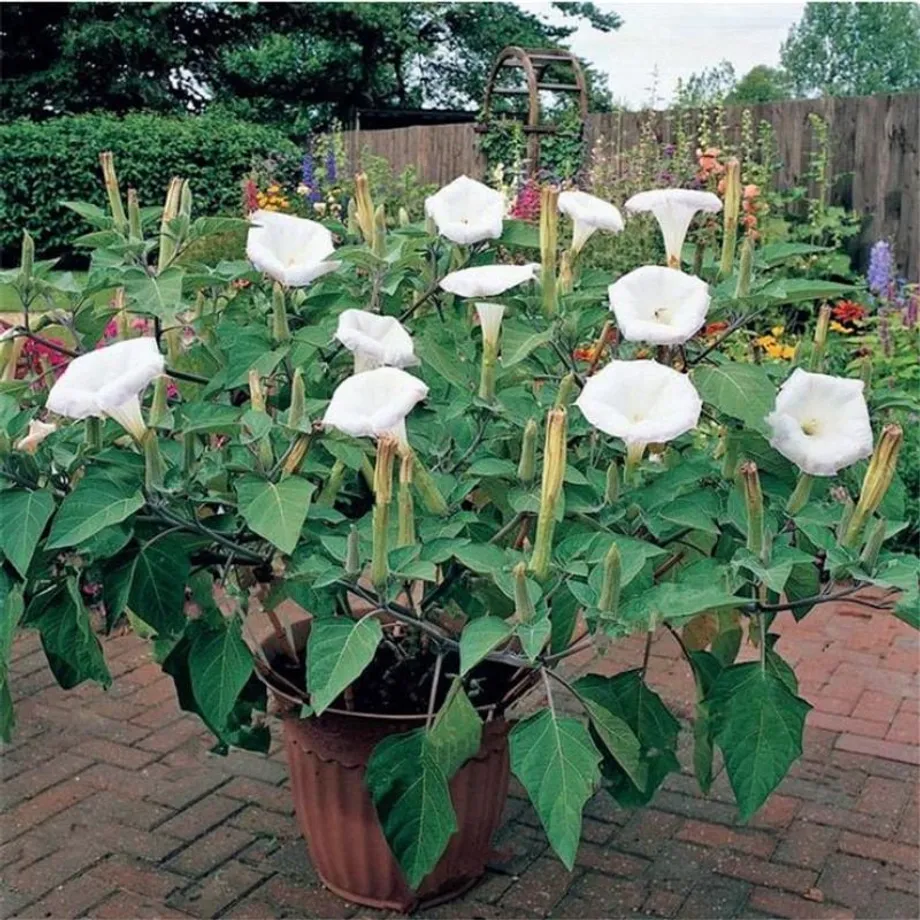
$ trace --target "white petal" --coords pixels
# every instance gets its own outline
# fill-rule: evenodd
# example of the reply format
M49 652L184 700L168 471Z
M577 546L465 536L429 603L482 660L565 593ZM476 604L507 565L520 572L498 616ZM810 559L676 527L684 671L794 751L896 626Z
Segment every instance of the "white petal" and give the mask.
M489 239L495 239L501 236L505 206L503 195L481 183L462 175L425 200L425 214L434 221L440 234L458 244L467 245Z
M595 428L622 439L628 444L640 444L669 441L696 427L702 404L700 397L687 376L655 361L639 360L635 361L612 361L597 374L589 378L576 403L586 418Z
M498 343L503 316L506 308L501 304L482 302L476 302L475 308L479 318L484 341L494 345Z
M628 199L624 206L631 212L650 212L654 214L662 231L669 263L679 265L683 245L689 225L698 210L715 213L721 210L722 204L717 195L709 192L681 189L658 189L641 192Z
M138 395L133 395L121 404L111 406L105 413L117 422L139 442L145 436L146 428L141 411L140 401Z
M106 415L116 417L122 406L137 398L151 381L164 372L164 360L152 337L142 337L118 342L80 356L72 361L50 391L46 407L57 414L76 419L92 416L100 417ZM133 408L129 408L133 419Z
M639 268L618 279L608 290L610 308L615 314L620 332L626 340L666 345L681 344L693 336L704 324L710 301L708 285L700 279L672 268L648 265Z
M57 425L53 423L45 423L37 419L33 419L29 424L28 433L15 444L15 449L29 453L35 453L39 445L51 434L57 429Z
M382 367L349 377L336 388L323 419L323 424L355 437L376 437L398 429L414 406L427 396L428 388L422 381L402 370L391 367Z
M819 476L833 476L840 470L873 454L873 439L868 410L863 393L863 381L812 373L797 368L779 390L774 410L766 420L772 431L770 444L807 474Z
M339 317L335 337L360 360L362 368L368 369L385 365L400 367L414 366L419 363L414 351L412 338L405 328L394 318L355 309L347 309Z
M275 212L259 210L253 213L250 218L251 225L247 238L247 256L254 266L288 287L303 287L322 275L338 268L341 263L327 259L334 251L332 235L330 231L317 222Z
M536 262L523 265L493 265L469 268L450 273L441 280L440 287L445 291L464 297L488 297L497 296L512 288L535 278L540 266Z
M619 211L614 205L599 198L582 191L575 190L560 192L558 200L558 207L560 212L570 217L573 221L585 224L593 230L602 230L615 233L623 230L625 224Z

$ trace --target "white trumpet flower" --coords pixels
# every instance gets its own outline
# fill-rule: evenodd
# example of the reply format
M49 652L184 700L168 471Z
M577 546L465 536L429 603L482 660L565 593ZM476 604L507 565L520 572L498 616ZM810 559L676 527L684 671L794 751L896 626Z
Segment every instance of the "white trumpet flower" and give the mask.
M873 451L873 437L862 381L808 372L797 368L779 390L773 412L765 419L772 432L770 445L797 465L802 472L814 476L833 476L841 469L871 455Z
M248 232L246 254L253 266L287 287L303 287L340 266L341 262L327 259L334 253L333 237L330 231L317 222L271 211L257 210L250 217L251 226Z
M683 244L691 221L699 210L715 213L721 210L722 203L718 196L710 192L681 189L657 189L638 193L626 201L625 206L629 212L651 212L656 217L662 232L666 250L668 267L680 268Z
M27 453L34 454L41 443L51 434L57 430L57 425L53 423L46 423L34 418L29 424L28 433L14 444L16 449Z
M502 305L488 302L476 302L475 307L482 331L483 341L492 348L497 347L504 313L506 308Z
M440 234L455 243L467 245L490 239L501 237L505 206L502 194L477 181L462 175L425 200L425 214L435 222Z
M614 313L623 339L659 345L683 344L703 326L710 302L708 285L698 278L675 269L659 266L645 265L616 280L608 289L610 308Z
M147 431L141 414L140 396L151 381L165 372L165 363L153 337L142 337L118 342L82 355L71 361L63 374L53 386L47 400L47 408L56 414L75 419L107 416L113 418L139 441Z
M413 340L407 330L393 317L381 315L358 309L347 309L340 314L335 338L354 354L354 373L360 373L383 366L390 366L403 368L420 364L414 352Z
M450 273L441 280L440 287L447 292L466 298L477 297L492 297L497 296L514 287L532 280L537 277L540 267L536 262L523 265L513 265L505 264L474 267Z
M403 445L407 444L405 419L416 404L428 395L428 387L421 380L400 369L392 367L381 367L348 377L335 390L323 419L323 425L333 428L355 437L379 437L392 434Z
M687 376L655 361L637 360L633 361L612 361L598 373L588 379L575 403L592 426L610 435L620 438L630 447L639 447L639 454L646 444L668 442L696 427L702 406L701 398Z
M599 230L617 233L624 229L624 222L619 210L612 204L586 192L576 190L560 192L558 199L558 210L573 221L572 253L578 254L594 231Z

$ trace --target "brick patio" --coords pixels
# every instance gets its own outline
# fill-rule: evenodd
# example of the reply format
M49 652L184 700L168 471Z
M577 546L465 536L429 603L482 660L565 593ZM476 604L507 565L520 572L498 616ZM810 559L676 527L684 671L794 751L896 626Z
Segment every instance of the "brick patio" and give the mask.
M701 796L691 775L673 775L649 808L628 814L600 794L588 806L577 868L570 874L550 855L539 821L517 787L513 789L489 874L466 898L429 912L426 916L449 918L779 917L792 918L915 918L920 915L917 782L920 759L917 633L887 615L839 603L814 610L801 625L783 618L780 650L795 663L803 694L815 707L809 718L805 756L749 826L738 826L725 774L719 773L709 799ZM12 673L19 723L14 743L3 751L0 827L0 903L3 917L104 918L176 917L369 917L376 913L344 903L320 887L294 826L282 753L276 746L267 758L237 752L224 759L208 754L209 740L197 721L178 712L171 683L149 659L145 645L131 636L108 639L105 648L116 683L108 693L87 685L67 694L55 686L34 635L26 635L14 647ZM649 679L681 712L687 710L693 685L670 637L664 636L653 645ZM605 659L604 668L634 667L642 657L639 643L629 642Z

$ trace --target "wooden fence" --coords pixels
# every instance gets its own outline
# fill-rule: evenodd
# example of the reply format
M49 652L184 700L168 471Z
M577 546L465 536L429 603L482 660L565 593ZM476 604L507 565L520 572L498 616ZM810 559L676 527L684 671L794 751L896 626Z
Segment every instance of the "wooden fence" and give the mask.
M910 280L920 280L920 93L903 94L799 100L750 106L755 126L764 120L773 126L781 166L776 176L777 186L786 188L807 183L811 153L816 143L808 116L815 112L827 122L830 141L831 204L841 204L864 215L865 223L854 252L864 268L872 243L881 238L893 241L900 271ZM414 165L422 181L443 184L463 173L480 178L485 168L473 124L457 124L347 133L350 161L357 164L365 153L385 157L396 172ZM620 150L627 150L638 141L640 126L649 119L649 113L604 113L589 115L586 127L588 146L599 136L615 140ZM672 112L650 113L656 136L664 143L670 141L673 129ZM736 140L740 137L742 107L726 109L727 137Z

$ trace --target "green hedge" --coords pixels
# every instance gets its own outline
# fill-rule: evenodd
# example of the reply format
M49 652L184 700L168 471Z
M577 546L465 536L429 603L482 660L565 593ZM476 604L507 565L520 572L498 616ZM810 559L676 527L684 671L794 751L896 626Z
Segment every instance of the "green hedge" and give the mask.
M111 149L124 193L129 185L137 188L141 207L161 205L171 176L178 175L191 180L196 214L239 213L241 180L255 158L270 156L281 161L280 175L296 170L299 160L299 148L279 130L215 115L172 117L138 113L121 118L104 114L61 117L39 122L22 120L0 125L0 252L5 266L17 262L22 229L27 228L35 239L39 256L70 256L69 240L88 229L78 216L60 205L61 200L86 200L106 206L97 154Z

